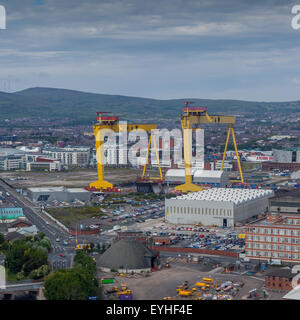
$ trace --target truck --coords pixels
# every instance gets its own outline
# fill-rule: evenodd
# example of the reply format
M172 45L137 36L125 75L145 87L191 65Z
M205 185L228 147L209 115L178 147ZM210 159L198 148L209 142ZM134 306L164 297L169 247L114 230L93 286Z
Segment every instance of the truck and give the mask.
M202 281L208 283L213 284L213 282L214 282L212 278L204 278L203 276Z
M184 290L179 290L179 293L177 293L181 296L189 296L193 295L194 291L192 290L186 290L182 289Z
M196 282L195 285L197 287L208 287L209 289L210 285L208 283L200 282Z
M117 292L119 291L117 290L119 290L117 286L111 288L109 288L104 292L107 294L113 294Z

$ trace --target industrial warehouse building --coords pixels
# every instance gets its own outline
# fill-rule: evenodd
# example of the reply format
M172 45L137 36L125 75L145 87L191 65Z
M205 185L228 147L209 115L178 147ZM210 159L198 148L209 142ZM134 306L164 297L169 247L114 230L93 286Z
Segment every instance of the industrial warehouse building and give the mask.
M209 185L213 187L225 187L229 185L229 179L228 174L226 171L212 170L208 170L192 169L193 182L197 184L200 184ZM185 170L183 169L171 169L169 170L168 170L165 177L165 181L171 183L184 183L185 181Z
M111 272L112 269L117 271L121 273L132 273L149 272L153 269L157 268L158 264L158 253L148 248L142 243L138 241L126 240L120 240L115 243L101 255L99 262L101 271L107 272Z
M73 201L76 199L82 201L89 201L91 196L90 192L84 189L80 188L72 188L68 189L63 187L36 187L32 188L28 188L28 196L34 201L51 201L55 200L60 201Z
M245 221L250 218L258 215L267 211L268 207L269 198L273 196L274 192L270 190L254 189L242 189L220 188L213 188L201 191L179 196L175 198L165 200L165 215L168 222L176 224L193 224L200 223L205 226L213 225L217 226L232 227L237 223Z

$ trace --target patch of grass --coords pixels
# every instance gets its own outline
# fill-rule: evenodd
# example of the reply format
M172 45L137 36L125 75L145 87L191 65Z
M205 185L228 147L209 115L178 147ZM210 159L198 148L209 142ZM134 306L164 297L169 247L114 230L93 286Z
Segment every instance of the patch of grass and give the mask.
M104 215L97 206L91 207L83 206L85 207L75 208L55 208L47 209L47 210L52 216L60 221L67 226L70 226L72 222L76 222L81 220L86 219L92 218L96 216L102 216Z
M6 274L7 280L6 278L7 282L12 282L23 281L29 279L29 277L25 277L24 279L20 280L17 279L17 274L13 273L8 269Z

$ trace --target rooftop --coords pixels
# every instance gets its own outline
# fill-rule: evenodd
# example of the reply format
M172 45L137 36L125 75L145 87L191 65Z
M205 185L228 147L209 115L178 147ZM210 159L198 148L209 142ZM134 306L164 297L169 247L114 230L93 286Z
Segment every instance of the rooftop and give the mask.
M286 278L290 279L294 277L294 275L291 271L291 269L287 268L275 268L277 269L272 269L267 271L265 274L265 276L273 276L282 278Z
M27 189L30 191L33 192L64 192L65 190L65 188L63 187L32 187Z
M195 177L206 177L221 178L224 173L224 171L222 170L204 170L193 168L192 169L192 173L194 176ZM177 177L184 177L185 175L185 169L169 169L166 174L166 177L174 176Z
M294 300L300 300L300 285L297 286L286 294L287 295L283 296L283 299Z
M175 199L187 200L210 201L228 202L232 202L237 205L243 203L254 200L267 197L271 197L273 195L273 191L269 190L259 189L244 189L222 188L212 188L201 191L191 193L184 195L179 196Z
M79 192L85 193L89 193L89 191L88 191L83 188L67 188L66 190L71 193L81 193Z
M155 257L155 253L140 242L138 241L120 240L113 244L100 258L100 267L119 269L140 269L147 268L151 267L151 258Z
M253 221L246 225L249 227L261 226L261 227L265 226L266 227L270 226L275 227L282 227L287 228L300 229L300 224L293 224L287 223L287 220L290 219L297 219L297 221L300 217L300 215L298 214L282 214L281 212L280 217L281 218L277 221L271 221L266 218L266 217Z

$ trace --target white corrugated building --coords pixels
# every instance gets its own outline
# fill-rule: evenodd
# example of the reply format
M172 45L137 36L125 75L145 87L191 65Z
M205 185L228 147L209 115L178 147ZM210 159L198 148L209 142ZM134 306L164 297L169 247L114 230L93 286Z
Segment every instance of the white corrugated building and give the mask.
M214 187L224 187L228 185L229 185L229 180L228 173L222 170L202 170L195 168L192 169L193 182L197 184L208 184ZM185 181L185 170L183 169L172 169L168 170L165 176L165 181L172 183L173 181L174 183L179 182L184 183Z
M28 193L28 195L32 200L37 201L51 201L55 200L60 201L73 201L76 199L82 201L89 201L90 199L91 193L88 191L82 188L75 188L55 187L33 187L27 189Z
M229 179L228 175L225 171L217 170L196 170L194 173L193 177L193 181L194 183L205 184L209 184L216 187L224 187L228 185L229 185Z
M213 188L202 191L195 192L165 200L165 215L168 222L176 224L193 224L200 223L207 226L211 225L222 226L233 226L238 222L242 222L250 218L268 210L268 199L274 195L273 191L260 189L243 189L221 188Z

